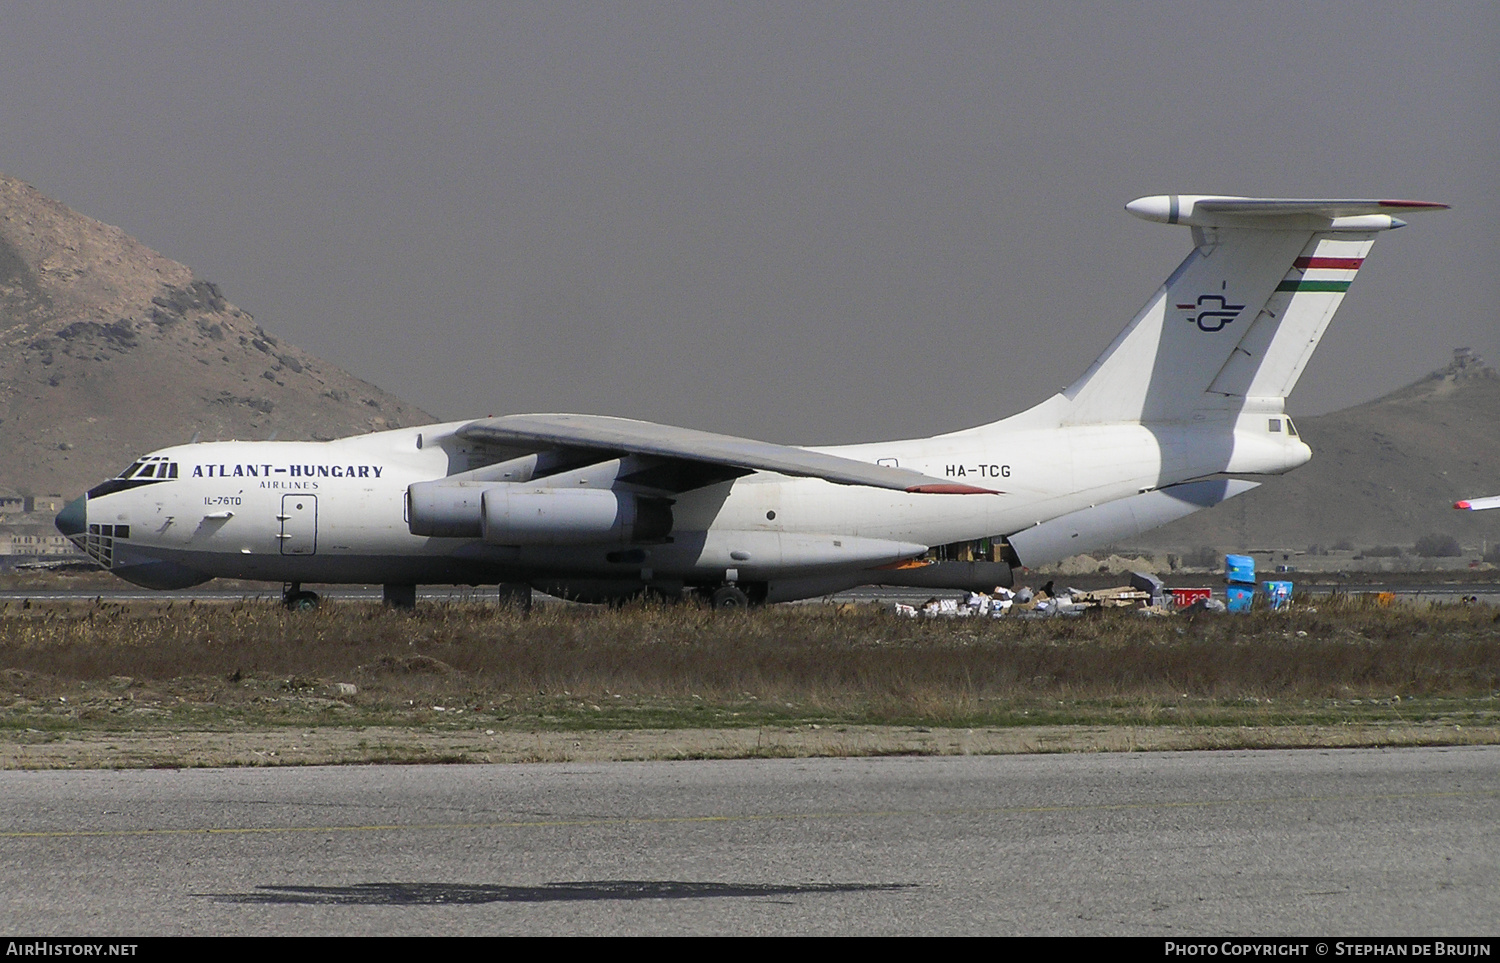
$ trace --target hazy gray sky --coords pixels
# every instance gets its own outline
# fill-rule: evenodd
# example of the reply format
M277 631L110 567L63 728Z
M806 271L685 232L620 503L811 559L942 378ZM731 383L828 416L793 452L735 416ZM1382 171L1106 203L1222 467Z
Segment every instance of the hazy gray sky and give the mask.
M958 429L1022 409L1070 382L1097 356L1189 249L1188 231L1130 218L1122 206L1137 195L1174 192L1418 198L1454 204L1380 240L1292 399L1293 413L1311 414L1367 400L1443 364L1463 344L1500 363L1500 6L1492 1L1320 3L630 3L67 4L5 5L0 33L0 169L188 264L271 331L447 419L517 411L583 411L640 417L794 443L857 441Z

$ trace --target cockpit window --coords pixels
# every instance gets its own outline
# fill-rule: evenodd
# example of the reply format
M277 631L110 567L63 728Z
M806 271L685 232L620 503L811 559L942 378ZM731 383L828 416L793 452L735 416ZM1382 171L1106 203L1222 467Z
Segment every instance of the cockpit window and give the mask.
M171 462L164 456L147 456L134 462L118 476L118 479L146 478L165 479L178 477L177 468L177 463Z
M95 487L88 492L88 497L95 498L121 491L178 477L178 464L169 460L164 456L146 456L133 463L118 476Z
M1287 418L1286 421L1289 434L1294 437L1298 436L1298 432L1294 424L1290 418Z

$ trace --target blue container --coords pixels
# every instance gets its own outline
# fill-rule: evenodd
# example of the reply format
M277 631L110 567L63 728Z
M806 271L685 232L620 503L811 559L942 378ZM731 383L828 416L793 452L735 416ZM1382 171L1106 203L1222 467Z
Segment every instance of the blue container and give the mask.
M1266 581L1263 586L1263 594L1273 610L1279 610L1287 607L1290 603L1293 590L1293 583L1289 581Z
M1227 555L1225 558L1226 582L1254 585L1256 580L1255 573L1255 563L1252 557L1244 555Z
M1246 612L1250 611L1256 591L1254 586L1231 584L1226 587L1226 602L1228 611L1232 613L1237 612Z

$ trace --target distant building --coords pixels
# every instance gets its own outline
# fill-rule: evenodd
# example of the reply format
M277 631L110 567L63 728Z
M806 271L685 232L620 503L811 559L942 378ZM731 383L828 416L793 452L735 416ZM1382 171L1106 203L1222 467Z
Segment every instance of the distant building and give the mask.
M83 558L82 554L68 538L56 532L48 532L43 529L33 530L29 528L22 530L15 529L0 531L0 556L65 556L76 555Z
M1469 347L1459 347L1454 349L1452 362L1445 368L1435 374L1454 379L1465 378L1484 378L1493 379L1497 377L1497 372L1485 364L1484 360Z
M24 512L29 513L42 512L55 514L64 507L65 501L60 494L50 494L41 496L29 496L25 498Z
M26 514L37 513L55 514L60 511L66 502L61 494L51 494L40 496L7 495L0 495L0 515Z

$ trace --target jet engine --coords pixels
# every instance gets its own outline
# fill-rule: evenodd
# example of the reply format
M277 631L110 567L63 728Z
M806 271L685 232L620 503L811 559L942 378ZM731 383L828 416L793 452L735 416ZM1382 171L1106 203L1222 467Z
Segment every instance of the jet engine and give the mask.
M481 538L488 543L508 546L616 544L664 541L673 525L671 500L606 489L549 488L515 484L446 483L438 481L412 484L408 490L408 522L411 533L423 536Z
M485 488L494 487L494 483L483 484L435 481L416 483L409 486L407 493L407 523L412 534L420 536L478 538L482 533L482 510L481 499Z

